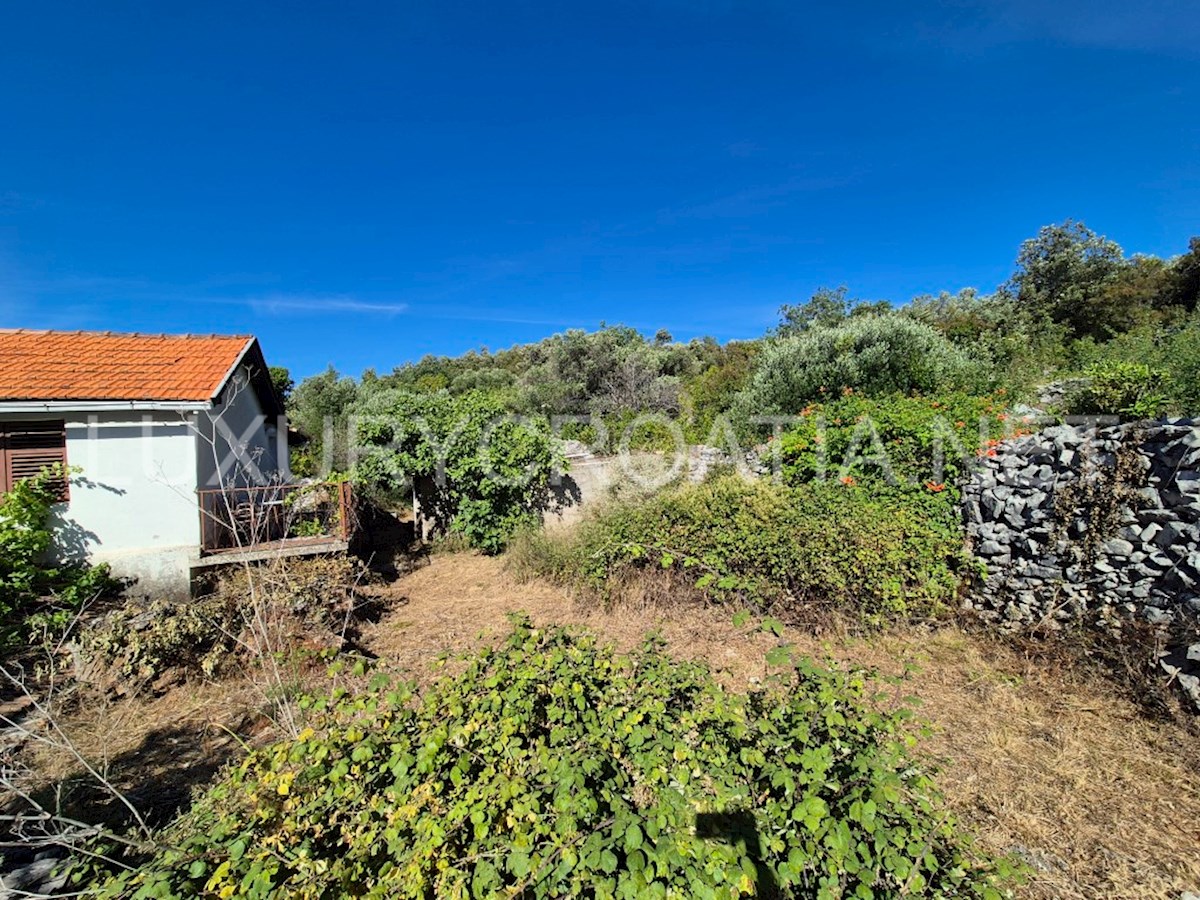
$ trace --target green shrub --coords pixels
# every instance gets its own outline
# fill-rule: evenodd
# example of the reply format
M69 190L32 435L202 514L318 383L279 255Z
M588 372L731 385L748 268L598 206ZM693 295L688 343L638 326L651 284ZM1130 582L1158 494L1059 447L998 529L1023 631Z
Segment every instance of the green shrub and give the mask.
M1071 347L1076 371L1085 371L1094 367L1103 370L1113 369L1122 363L1148 366L1162 374L1160 389L1166 396L1166 408L1174 412L1191 417L1200 416L1200 312L1167 323L1143 326L1103 343L1087 340L1076 341Z
M1143 363L1127 362L1110 362L1089 366L1084 372L1085 385L1066 399L1066 411L1073 415L1117 415L1138 419L1156 418L1164 412L1169 401L1164 388L1165 374Z
M55 485L71 474L60 468L48 468L36 477L18 482L9 493L0 495L0 649L5 649L23 640L61 630L85 603L101 595L115 593L121 586L111 577L107 565L91 566L80 563L48 563L54 547L54 537L50 524L51 508L57 501Z
M1023 423L1013 421L1007 411L1005 390L983 397L955 394L927 397L898 395L876 399L849 392L826 404L814 404L801 411L802 420L782 436L780 449L784 477L789 483L800 484L819 479L877 479L930 491L952 502L957 496L954 484L964 473L969 462L991 450L1003 435L1024 433Z
M745 386L750 374L754 359L760 350L760 342L731 342L722 349L725 360L704 370L687 382L682 399L685 424L689 438L698 441L705 440L717 418L729 412L738 394Z
M738 397L737 408L742 417L758 414L795 414L810 403L838 396L845 387L871 395L917 392L929 394L973 387L981 380L981 369L932 327L899 315L872 316L848 319L844 324L831 327L812 327L802 333L767 343L756 361L747 389Z
M597 647L593 637L519 623L503 647L478 654L461 675L440 681L422 698L379 677L376 690L317 704L300 739L253 752L164 837L165 849L135 872L122 874L99 892L108 897L527 897L872 897L901 895L999 898L1007 867L972 854L925 773L905 751L905 714L877 712L868 676L824 671L805 661L788 666L763 689L744 695L727 692L699 665L672 661L653 640L628 658Z
M936 329L969 358L987 368L991 384L1024 392L1029 391L1052 377L1065 361L1066 327L1055 323L1019 302L1004 290L985 296L969 288L954 294L943 292L936 296L924 295L916 297L898 310L899 314L911 317Z
M1181 414L1200 419L1200 313L1193 313L1188 323L1170 335L1166 342L1166 361L1164 366L1169 376L1169 388L1172 408Z
M535 520L550 498L549 479L556 466L564 467L544 419L520 419L508 413L503 397L476 391L452 398L446 391L424 394L395 390L375 391L356 411L360 418L357 437L363 451L357 467L357 476L369 483L393 489L416 480L431 485L424 512L445 527L466 537L472 545L491 553L499 552L517 529Z
M524 566L608 597L630 571L684 576L713 600L756 604L786 617L803 615L810 610L840 609L870 624L896 618L936 615L953 602L966 558L952 513L927 493L883 487L871 491L838 483L814 483L793 488L726 475L698 485L686 485L650 498L614 504L581 523L571 534L526 538L519 559Z

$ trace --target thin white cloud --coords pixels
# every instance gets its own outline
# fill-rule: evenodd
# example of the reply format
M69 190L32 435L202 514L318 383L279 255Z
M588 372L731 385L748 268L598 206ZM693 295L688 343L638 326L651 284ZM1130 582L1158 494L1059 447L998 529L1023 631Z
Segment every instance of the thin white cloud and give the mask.
M338 312L359 314L394 315L405 313L409 308L407 303L365 301L346 296L271 295L266 297L250 298L244 302L256 311L269 314L276 314L300 312L317 314Z

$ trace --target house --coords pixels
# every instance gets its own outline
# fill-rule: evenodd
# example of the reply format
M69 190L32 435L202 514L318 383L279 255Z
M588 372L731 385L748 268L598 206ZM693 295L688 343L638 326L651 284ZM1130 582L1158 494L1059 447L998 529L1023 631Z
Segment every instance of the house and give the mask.
M221 512L234 510L231 491L238 491L237 508L278 501L278 493L289 480L286 424L259 343L253 336L120 334L108 332L0 330L0 491L54 463L65 463L73 473L61 486L61 502L55 509L58 551L63 557L109 563L116 575L137 579L136 589L145 593L186 594L194 571L207 551L225 549L215 537L234 533L217 522Z

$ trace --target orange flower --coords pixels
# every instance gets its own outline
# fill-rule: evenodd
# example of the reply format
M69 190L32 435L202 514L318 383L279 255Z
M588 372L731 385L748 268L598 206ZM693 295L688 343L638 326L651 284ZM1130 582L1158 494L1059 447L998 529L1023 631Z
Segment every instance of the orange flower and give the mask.
M926 483L926 487L931 491L937 493L942 492L945 488L945 483L937 483L930 481Z
M855 479L851 476L847 475L840 478L839 481L843 484L848 486L852 486L857 483Z
M955 422L955 426L959 428L961 428L965 427L965 422L960 420Z
M1008 414L1001 413L996 416L997 420L1002 422L1008 420Z
M995 449L990 449L985 453L989 457L996 457L997 453Z

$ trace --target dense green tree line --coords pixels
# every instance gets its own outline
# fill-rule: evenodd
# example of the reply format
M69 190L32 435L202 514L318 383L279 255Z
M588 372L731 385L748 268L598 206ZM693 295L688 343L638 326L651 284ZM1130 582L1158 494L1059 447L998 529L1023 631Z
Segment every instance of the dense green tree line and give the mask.
M855 299L846 287L820 290L804 303L782 305L779 324L758 339L721 344L708 337L679 342L663 329L649 337L630 327L601 325L597 331L573 330L497 352L482 349L454 357L428 356L381 374L369 369L357 380L330 369L293 387L286 371L272 373L295 425L312 440L293 460L297 474L347 469L364 450L378 475L380 432L351 428L353 420L421 410L489 410L537 421L590 416L604 427L566 423L558 433L597 444L607 432L611 451L627 425L648 412L670 416L690 442L706 442L718 417L727 415L744 439L757 440L751 419L762 414L795 414L850 390L869 397L983 395L1002 389L1010 399L1032 399L1038 386L1061 377L1086 376L1095 387L1073 399L1075 412L1152 416L1165 412L1200 412L1200 238L1192 238L1186 252L1172 259L1126 254L1117 244L1074 221L1045 227L1019 247L1012 276L990 294L973 289L918 296L903 304ZM517 444L531 454L508 459L511 468L547 471L550 447L523 440ZM506 517L516 522L537 504L517 491ZM394 488L427 474L411 466L384 479ZM450 486L458 499L478 495L478 485ZM426 436L435 444L458 432L450 428ZM503 534L484 543L498 547Z
M1077 374L1097 363L1137 361L1175 372L1172 400L1181 408L1196 404L1196 306L1200 293L1200 237L1191 238L1187 251L1172 259L1126 254L1117 244L1074 221L1045 227L1019 247L1012 277L989 295L974 289L917 296L903 305L854 299L845 287L820 290L804 303L782 305L780 325L759 339L721 344L709 337L678 343L663 329L650 338L630 327L601 325L597 331L570 330L533 343L495 352L483 349L452 357L430 355L383 374L368 369L357 381L331 369L292 387L286 371L275 374L295 425L321 445L325 422L334 421L335 440L344 442L344 421L354 407L382 389L457 396L480 390L496 396L507 409L520 414L624 416L657 411L681 418L700 440L715 415L734 410L739 393L752 403L785 410L808 401L814 388L787 384L784 395L762 396L775 382L801 377L831 390L844 387L927 391L944 387L1003 387L1019 392L1057 375ZM810 376L788 371L801 365L819 368ZM345 447L337 447L334 464L343 464ZM927 331L900 323L904 320L920 323Z

